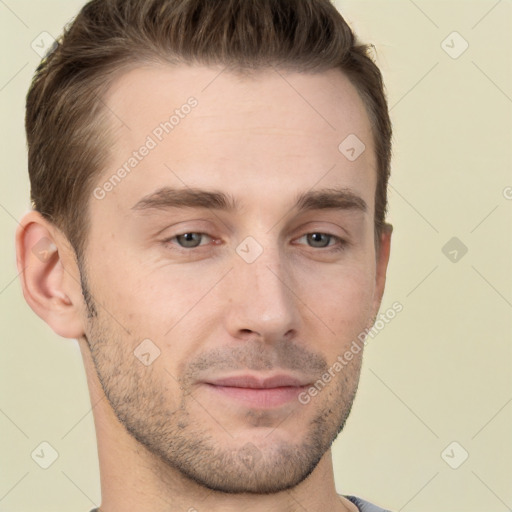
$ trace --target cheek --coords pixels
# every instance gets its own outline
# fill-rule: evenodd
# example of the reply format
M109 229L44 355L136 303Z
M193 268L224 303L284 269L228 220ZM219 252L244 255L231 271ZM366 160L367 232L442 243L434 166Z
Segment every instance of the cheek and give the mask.
M354 337L367 326L371 314L375 283L375 272L373 268L352 267L339 269L339 271L321 279L309 277L303 286L304 300L334 334L337 340Z
M88 277L94 292L95 299L103 305L111 315L121 323L125 322L135 327L138 323L150 325L158 317L165 323L165 315L168 311L171 299L177 301L177 294L172 291L181 289L170 278L167 282L159 275L142 262L134 258L130 258L129 254L110 251L102 255L96 254L94 261L94 272Z

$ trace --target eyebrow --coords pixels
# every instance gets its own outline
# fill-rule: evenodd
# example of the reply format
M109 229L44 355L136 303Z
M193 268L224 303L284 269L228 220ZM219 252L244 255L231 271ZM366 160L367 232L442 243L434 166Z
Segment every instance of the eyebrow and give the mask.
M174 208L205 208L215 210L238 211L242 208L240 204L232 195L219 191L211 191L195 188L178 189L169 187L163 187L139 200L131 209L136 211L163 210ZM295 199L294 207L301 212L312 210L332 209L345 210L355 210L364 213L368 210L366 202L359 196L347 188L322 188L324 189L312 190L298 194Z

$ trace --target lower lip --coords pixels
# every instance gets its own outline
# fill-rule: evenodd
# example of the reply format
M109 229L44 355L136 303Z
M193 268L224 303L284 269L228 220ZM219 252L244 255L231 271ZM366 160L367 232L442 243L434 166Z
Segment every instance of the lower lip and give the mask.
M211 384L206 385L215 392L220 394L226 397L234 399L252 407L263 408L271 408L278 407L294 400L298 400L298 395L307 388L307 386L299 387L290 387L290 386L271 388L246 388L223 386L219 386Z

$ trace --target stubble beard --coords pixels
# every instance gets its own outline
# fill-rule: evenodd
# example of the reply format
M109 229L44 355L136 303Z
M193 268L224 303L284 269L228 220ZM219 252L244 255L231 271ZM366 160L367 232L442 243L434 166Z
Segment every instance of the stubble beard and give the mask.
M179 400L172 404L171 399L174 392L168 388L165 374L156 364L146 368L135 356L130 348L133 344L129 336L125 335L103 311L94 305L92 295L86 290L88 305L92 304L95 312L88 317L89 330L86 338L101 386L116 417L129 434L158 459L158 465L162 465L203 487L223 493L240 493L271 494L294 488L312 473L327 450L344 427L355 398L360 374L361 358L356 358L307 405L298 405L296 410L277 427L286 426L287 421L305 421L302 438L292 442L271 431L263 443L251 442L251 438L237 439L222 429L211 417L221 420L223 416L213 411L211 415L201 407L193 407L196 400L184 384ZM317 411L310 421L304 419L305 407L315 407ZM191 409L202 412L202 418L192 414ZM244 360L251 360L247 354Z

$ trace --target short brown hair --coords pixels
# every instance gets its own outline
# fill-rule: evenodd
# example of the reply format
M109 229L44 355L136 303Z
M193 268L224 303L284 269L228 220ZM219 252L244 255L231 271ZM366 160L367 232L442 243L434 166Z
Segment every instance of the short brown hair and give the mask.
M85 5L70 26L66 28L56 47L39 65L27 96L26 111L26 128L28 144L28 161L33 207L65 233L79 258L83 254L88 230L88 207L92 189L106 163L108 142L105 138L108 110L101 97L122 69L148 61L220 65L239 71L269 67L309 72L338 68L349 78L364 102L372 127L377 163L377 185L375 199L375 227L376 239L384 226L387 207L387 186L390 170L392 128L381 73L370 55L370 45L359 44L350 28L330 0L92 0Z

